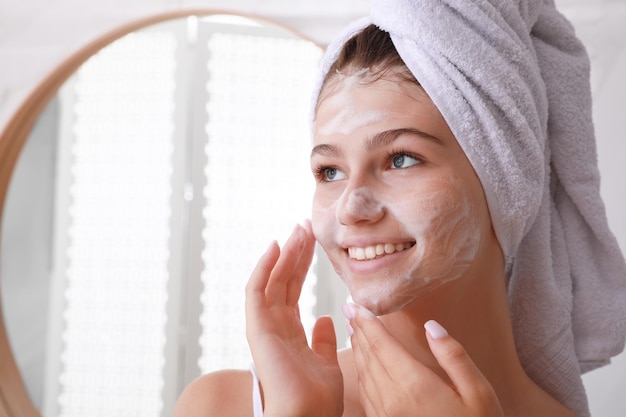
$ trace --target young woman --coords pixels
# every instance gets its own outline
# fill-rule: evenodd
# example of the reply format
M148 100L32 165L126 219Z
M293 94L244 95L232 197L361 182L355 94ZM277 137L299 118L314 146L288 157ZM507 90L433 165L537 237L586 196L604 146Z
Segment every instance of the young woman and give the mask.
M580 398L580 368L571 358L551 352L555 339L546 338L555 327L534 326L534 316L515 303L517 290L533 296L532 286L541 276L520 266L533 250L524 245L543 209L531 209L521 242L510 239L510 225L500 205L507 187L492 184L488 171L493 161L471 162L468 156L485 155L479 144L456 137L465 130L454 117L445 118L414 70L399 53L389 32L363 22L332 50L316 102L311 167L317 182L311 221L297 227L282 249L272 243L252 274L246 290L247 335L256 369L251 372L230 370L202 376L181 394L175 415L181 417L208 416L349 416L567 417L587 415L585 397ZM316 240L320 243L338 273L348 287L355 303L343 306L352 348L337 352L333 324L327 316L317 321L309 347L299 318L298 301L303 281L310 265ZM527 298L526 303L552 325L554 311ZM500 138L519 153L530 153L520 137ZM623 284L623 259L619 251L610 253L619 279ZM540 265L553 248L540 247L532 261ZM535 121L511 117L514 124L524 130ZM506 147L495 145L494 154L509 152ZM438 100L450 112L439 91ZM541 223L542 230L558 227ZM521 98L529 92L514 89ZM537 372L537 366L545 366L546 373ZM529 316L526 326L516 324ZM542 186L535 193L543 200ZM527 346L544 346L529 352ZM542 90L531 84L531 91Z

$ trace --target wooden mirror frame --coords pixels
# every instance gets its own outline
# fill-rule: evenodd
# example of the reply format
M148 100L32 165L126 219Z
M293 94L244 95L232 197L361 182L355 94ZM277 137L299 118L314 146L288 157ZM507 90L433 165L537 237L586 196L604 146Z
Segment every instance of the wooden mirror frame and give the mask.
M153 15L123 25L90 42L66 59L36 86L14 113L0 134L0 220L4 211L4 204L14 169L20 154L41 112L68 78L88 59L103 48L127 34L165 21L192 16L235 15L282 28L301 38L316 43L302 34L274 20L256 15L219 9L186 9ZM33 404L28 395L19 369L13 355L4 323L2 309L0 308L0 417L41 417L40 413Z

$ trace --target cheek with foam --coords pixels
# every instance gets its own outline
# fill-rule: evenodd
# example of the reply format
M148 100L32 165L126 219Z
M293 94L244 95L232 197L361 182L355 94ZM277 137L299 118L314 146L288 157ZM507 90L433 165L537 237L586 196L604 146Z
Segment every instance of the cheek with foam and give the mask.
M328 240L329 235L333 232L335 222L331 221L331 216L336 210L336 204L332 204L331 206L323 206L314 202L312 209L312 227L314 235L319 242Z
M406 219L405 228L415 236L419 254L417 261L407 275L407 280L416 277L427 283L436 281L439 285L455 279L464 273L476 254L480 238L477 216L477 211L473 206L471 198L465 190L460 180L446 179L431 192L422 194L416 204L403 204L389 209L395 210L399 220Z
M313 206L312 215L312 227L314 236L326 254L335 271L343 280L346 275L345 264L343 261L343 250L338 243L344 240L345 228L341 226L336 215L338 201L336 200L329 205L325 205L315 202Z
M476 218L477 210L473 207L471 198L463 189L462 182L449 179L437 184L430 184L419 190L412 190L415 199L399 198L385 207L390 213L417 242L412 251L411 265L405 270L393 270L379 275L380 279L365 286L357 288L352 295L359 302L378 314L386 314L401 309L421 295L462 276L477 253L480 237L479 228Z
M336 200L328 205L324 205L314 200L312 211L312 227L315 238L322 246L326 250L342 238L342 232L336 215L338 203L338 201Z
M354 281L348 270L343 270L342 258L333 258L331 250L337 250L337 243L341 241L343 232L338 216L341 206L355 214L369 215L383 209L382 197L364 189L357 189L326 206L317 202L313 206L314 230L317 239L327 252L337 272L346 282L355 301L379 315L399 310L419 296L461 276L467 269L477 252L480 239L477 211L461 180L452 178L428 183L407 192L413 198L402 197L388 198L384 208L399 224L408 236L412 236L416 241L408 267L402 270L396 268L383 270L376 274L376 279L370 279L365 282Z

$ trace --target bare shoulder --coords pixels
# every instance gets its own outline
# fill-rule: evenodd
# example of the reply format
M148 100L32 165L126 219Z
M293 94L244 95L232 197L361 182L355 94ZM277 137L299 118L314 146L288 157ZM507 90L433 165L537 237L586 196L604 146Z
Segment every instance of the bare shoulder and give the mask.
M251 372L244 370L226 370L215 372L201 376L190 383L182 392L176 404L173 417L210 417L214 416L227 417L252 417L253 413L252 402L252 381Z

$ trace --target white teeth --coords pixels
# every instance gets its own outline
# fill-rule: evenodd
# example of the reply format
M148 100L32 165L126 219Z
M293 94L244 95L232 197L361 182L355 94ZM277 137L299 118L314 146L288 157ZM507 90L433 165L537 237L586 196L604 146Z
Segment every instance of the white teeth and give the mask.
M361 247L354 247L348 248L348 253L351 258L358 260L368 260L388 254L405 250L413 246L413 243L407 242L405 243L393 244L389 243L383 244L378 244L373 246Z
M364 248L350 248L350 256L358 260L362 260L366 259L365 250Z

